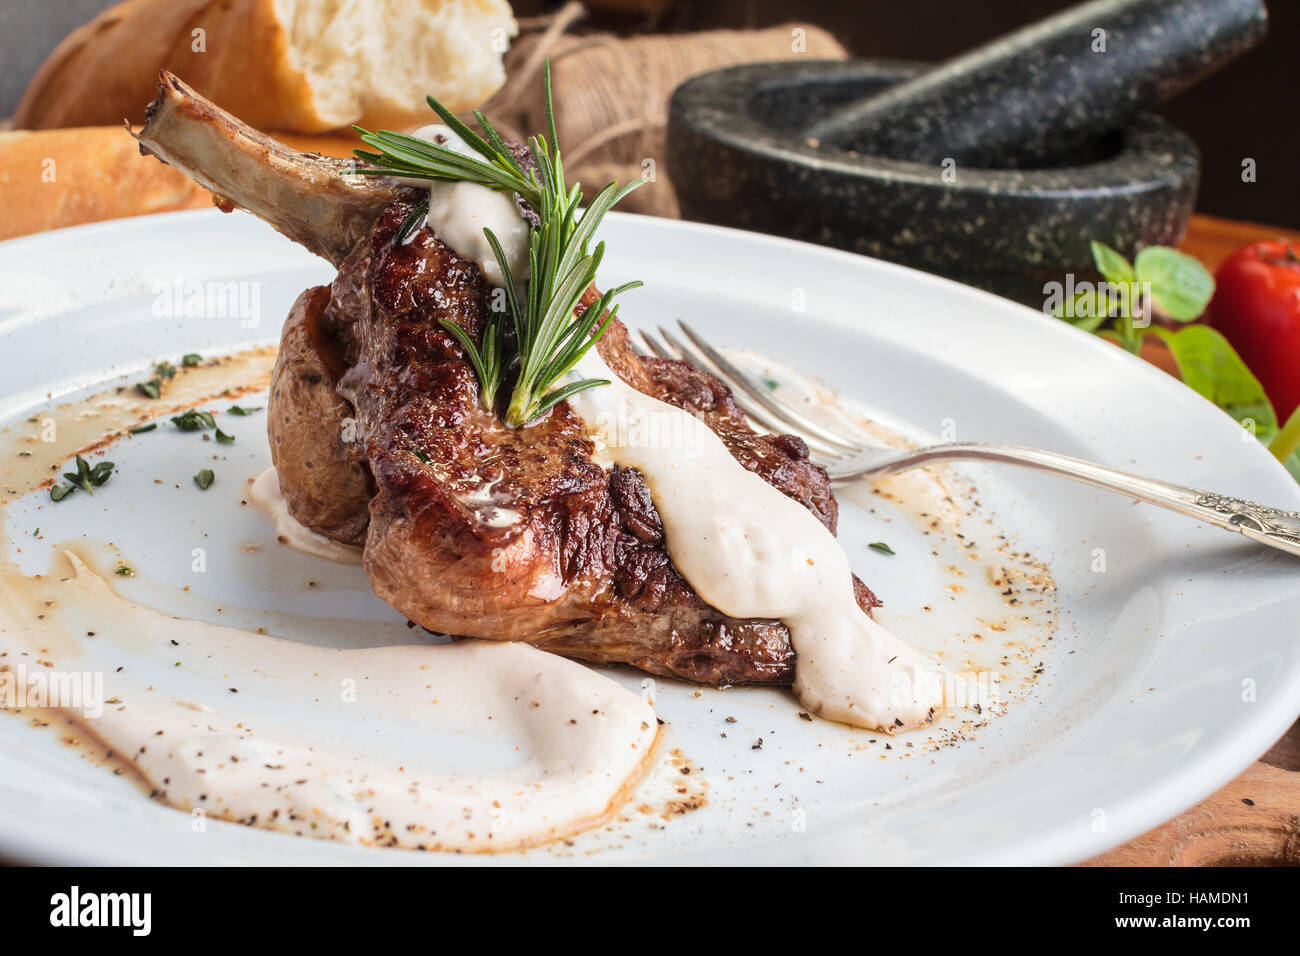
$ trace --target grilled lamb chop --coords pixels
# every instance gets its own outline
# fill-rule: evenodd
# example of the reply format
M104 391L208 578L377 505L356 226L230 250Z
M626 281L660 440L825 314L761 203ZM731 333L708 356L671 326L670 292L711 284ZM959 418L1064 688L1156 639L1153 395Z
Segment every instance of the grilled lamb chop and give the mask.
M290 511L304 524L341 541L364 541L363 563L377 594L429 630L481 638L520 640L572 657L600 663L627 663L656 674L709 683L791 683L795 664L788 631L780 621L732 619L706 604L673 568L650 493L636 470L600 467L580 418L562 401L541 422L513 430L483 408L475 372L438 319L449 318L477 340L488 312L488 287L477 265L458 256L425 227L401 243L395 239L417 196L391 181L346 176L347 165L293 153L248 129L165 73L139 139L144 149L176 165L235 205L248 209L340 267L332 287L305 291L290 316L273 381L269 425L272 450ZM837 510L825 472L810 463L798 438L756 434L722 382L684 363L636 355L622 323L614 319L597 347L609 367L630 386L699 416L722 439L739 463L809 509L834 532ZM869 612L876 598L855 578L859 604Z

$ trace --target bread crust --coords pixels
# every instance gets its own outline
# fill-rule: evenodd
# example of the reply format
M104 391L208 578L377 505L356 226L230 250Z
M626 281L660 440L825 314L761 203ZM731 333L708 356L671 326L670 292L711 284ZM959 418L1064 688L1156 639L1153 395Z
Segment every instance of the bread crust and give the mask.
M38 132L18 131L0 132L0 207L6 212L0 219L0 240L56 228L128 216L202 207L210 202L209 194L178 170L143 160L130 136L121 128L96 127Z
M152 98L159 70L166 69L184 78L191 87L255 128L313 134L344 128L350 123L401 128L425 121L429 114L422 97L414 97L406 112L363 106L360 117L323 116L309 73L294 64L291 30L277 15L275 0L126 0L106 10L67 36L47 59L29 85L14 116L14 128L37 129L143 122L145 107ZM453 108L478 104L450 102ZM494 91L486 88L482 100Z
M0 234L0 241L47 230L124 217L206 207L212 203L210 194L182 172L150 157L141 157L138 145L121 125L32 131L28 130L0 131ZM275 134L275 138L297 150L346 158L357 143L354 138Z
M126 119L134 123L143 122L145 105L151 100L159 68L166 67L185 76L194 87L261 128L316 132L331 128L316 114L307 80L288 66L288 36L275 14L272 0L125 0L72 32L54 51L33 78L14 116L15 128L42 129L114 123ZM203 30L201 45L194 31Z

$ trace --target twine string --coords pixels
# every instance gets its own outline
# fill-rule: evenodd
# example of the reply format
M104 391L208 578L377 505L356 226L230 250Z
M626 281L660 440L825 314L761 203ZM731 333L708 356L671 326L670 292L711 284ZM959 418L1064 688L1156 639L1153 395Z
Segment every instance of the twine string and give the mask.
M631 194L620 208L666 216L678 215L676 199L664 169L668 104L673 90L687 79L707 71L741 63L801 58L842 59L848 54L831 35L816 27L791 24L760 30L721 30L687 34L648 35L623 38L601 33L580 35L568 32L586 16L585 6L574 0L552 14L520 21L520 34L506 56L507 83L482 109L504 135L521 142L547 125L539 75L547 57L551 62L554 109L570 175L598 189L613 172L620 183L641 176L644 160L654 160L657 170L655 181Z

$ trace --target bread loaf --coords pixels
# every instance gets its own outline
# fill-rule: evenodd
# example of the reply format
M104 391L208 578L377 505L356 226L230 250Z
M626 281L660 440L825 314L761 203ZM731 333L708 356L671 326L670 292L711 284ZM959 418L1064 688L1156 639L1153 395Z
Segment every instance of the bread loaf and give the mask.
M211 195L184 174L152 157L141 157L138 145L121 125L41 131L0 131L0 240L52 229L115 218L209 206ZM289 135L275 136L296 149L346 157L357 143L355 138Z
M457 111L481 104L505 81L501 58L517 28L507 0L128 0L109 9L68 36L47 59L30 84L14 116L15 129L40 129L142 122L161 67L169 69L211 100L258 129L315 133L358 125L404 129L428 121L425 95L431 93Z

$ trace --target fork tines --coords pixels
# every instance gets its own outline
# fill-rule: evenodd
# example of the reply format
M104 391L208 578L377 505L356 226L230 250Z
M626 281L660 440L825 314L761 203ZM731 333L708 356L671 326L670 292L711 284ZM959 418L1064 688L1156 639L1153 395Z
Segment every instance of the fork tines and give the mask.
M742 370L686 323L679 320L678 325L688 342L684 342L660 325L659 337L645 329L637 330L646 352L663 358L681 360L716 376L729 386L737 402L756 426L771 432L792 434L804 440L820 462L832 462L844 455L860 453L864 448L861 444L832 431L776 397L768 386Z

